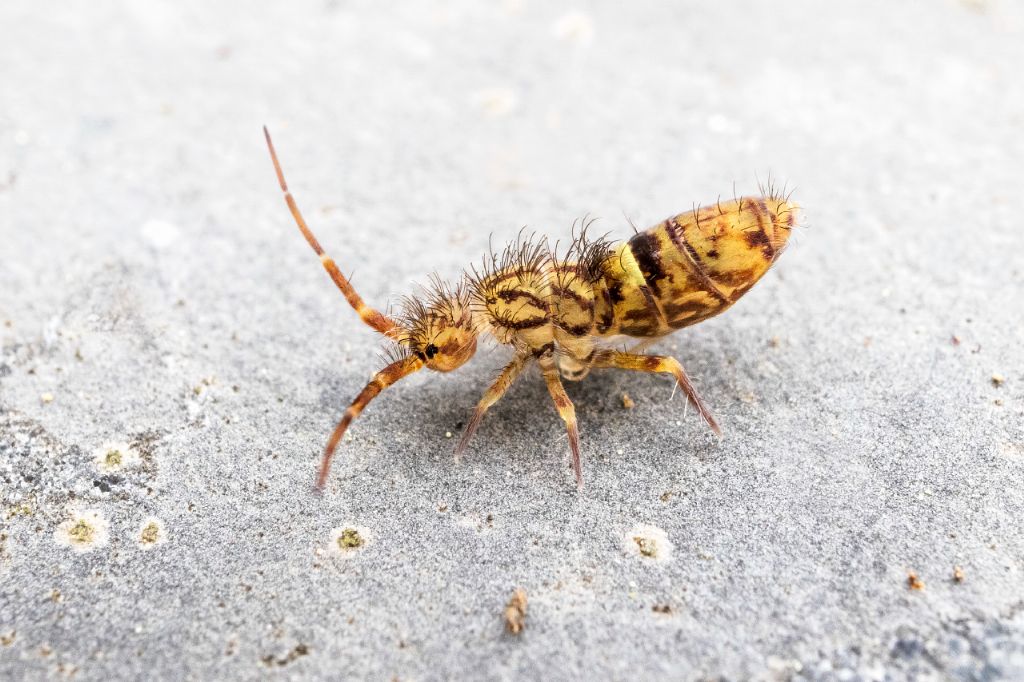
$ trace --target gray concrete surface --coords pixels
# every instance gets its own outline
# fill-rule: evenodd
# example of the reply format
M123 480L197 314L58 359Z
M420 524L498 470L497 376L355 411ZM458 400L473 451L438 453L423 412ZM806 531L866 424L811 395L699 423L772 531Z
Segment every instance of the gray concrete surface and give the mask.
M357 678L384 679L1024 679L1024 285L1024 239L1019 221L1024 151L1024 7L1008 0L917 3L539 3L293 3L83 3L48 8L18 0L0 6L0 674L5 679ZM483 424L469 458L455 466L451 440L506 354L495 347L452 376L420 374L382 396L353 427L322 498L310 491L319 452L339 413L377 367L377 344L332 286L287 216L260 135L269 124L298 198L318 234L370 301L394 300L434 270L448 278L526 225L564 239L574 219L589 213L617 238L698 203L753 190L769 171L795 185L807 218L774 271L729 314L676 335L657 347L680 357L726 429L719 442L689 413L664 378L601 372L568 389L580 412L586 488L575 490L561 426L535 373L520 383ZM505 635L501 613L516 586L529 594L525 632ZM632 537L662 533L658 558L640 555ZM342 551L334 540L348 526L362 531L363 547ZM106 466L107 450L121 451L121 465Z

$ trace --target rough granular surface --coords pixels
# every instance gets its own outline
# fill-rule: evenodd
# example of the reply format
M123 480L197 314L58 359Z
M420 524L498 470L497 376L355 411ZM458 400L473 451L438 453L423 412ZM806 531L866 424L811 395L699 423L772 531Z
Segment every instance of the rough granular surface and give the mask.
M0 677L7 679L568 679L1024 679L1024 240L1019 209L1024 138L1024 6L993 0L916 3L581 3L571 8L527 1L427 3L86 3L45 10L26 0L1 6L3 93L0 115ZM589 214L615 240L698 204L753 192L770 171L805 208L804 221L773 270L727 314L664 339L651 350L679 357L725 431L719 440L686 407L667 377L599 371L567 389L579 413L585 487L576 491L563 429L537 373L528 373L488 415L459 465L451 453L474 405L509 353L489 347L454 375L417 374L378 397L343 439L324 494L312 490L319 454L340 413L378 367L378 339L346 305L287 215L261 135L268 124L297 199L321 241L367 300L383 307L434 272L450 278L526 226L567 243L573 221ZM511 636L504 612L516 588L530 595L527 627Z

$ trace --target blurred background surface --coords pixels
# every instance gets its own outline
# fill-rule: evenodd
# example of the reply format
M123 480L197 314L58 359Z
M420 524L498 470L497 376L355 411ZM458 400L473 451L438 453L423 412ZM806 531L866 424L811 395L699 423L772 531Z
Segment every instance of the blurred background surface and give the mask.
M869 2L399 3L94 2L50 8L18 0L0 6L0 667L4 677L259 677L267 675L389 678L746 677L869 679L922 675L988 678L1024 676L1024 328L1024 245L1018 211L1024 153L1024 5L1006 1ZM672 336L654 349L680 358L726 430L718 442L659 378L603 372L568 388L580 414L586 488L575 491L561 426L536 375L528 375L488 417L462 465L451 462L453 439L506 354L495 348L453 376L418 375L379 398L350 431L323 497L310 491L318 454L341 411L377 367L377 339L346 306L295 229L278 191L259 127L269 125L294 193L316 233L369 301L395 300L433 272L451 278L527 226L562 241L584 214L617 239L695 205L753 192L770 173L805 206L805 223L768 277L726 315ZM530 595L526 631L516 638L503 634L502 609L517 585ZM343 528L359 528L366 544L344 552L334 540ZM67 538L81 518L98 530L85 544ZM659 557L643 556L634 537L660 537ZM113 442L130 455L121 466L101 461ZM154 522L161 541L144 540Z

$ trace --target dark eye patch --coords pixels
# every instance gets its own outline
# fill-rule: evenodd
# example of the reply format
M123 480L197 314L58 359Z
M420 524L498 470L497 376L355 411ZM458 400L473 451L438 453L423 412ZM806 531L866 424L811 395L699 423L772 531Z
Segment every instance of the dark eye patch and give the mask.
M433 344L429 344L425 349L426 358L431 359L437 354L438 350L437 346Z

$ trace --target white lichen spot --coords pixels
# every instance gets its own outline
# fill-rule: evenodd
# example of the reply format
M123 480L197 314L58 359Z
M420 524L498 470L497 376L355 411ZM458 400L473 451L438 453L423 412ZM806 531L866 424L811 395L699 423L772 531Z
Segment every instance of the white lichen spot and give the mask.
M111 473L137 465L141 460L139 452L125 442L108 442L93 451L93 459L95 467L102 473Z
M721 134L738 134L742 129L738 122L733 120L722 114L716 113L708 117L707 122L707 127L711 132Z
M594 36L594 25L590 15L579 11L573 11L565 14L555 21L552 27L552 34L560 40L582 46L590 45Z
M506 115L512 111L517 105L517 98L515 93L510 88L498 88L486 89L479 91L473 95L472 100L473 104L487 115L493 117L498 117Z
M59 544L67 546L78 552L87 552L101 546L106 545L109 538L109 524L99 511L94 509L87 509L79 512L73 513L72 517L58 526L55 532L55 539Z
M149 550L159 545L164 544L167 540L167 533L165 525L162 520L155 517L146 517L142 522L138 528L135 537L140 547L145 550Z
M157 249L164 249L172 245L180 237L180 229L176 226L168 222L150 219L146 221L141 228L141 232L144 239L153 247Z
M657 527L648 525L636 525L623 536L623 549L628 554L642 559L661 563L670 559L673 546L665 531Z
M365 527L352 525L343 525L332 530L331 537L328 547L329 552L336 555L348 555L362 550L366 545L370 538L370 533Z

